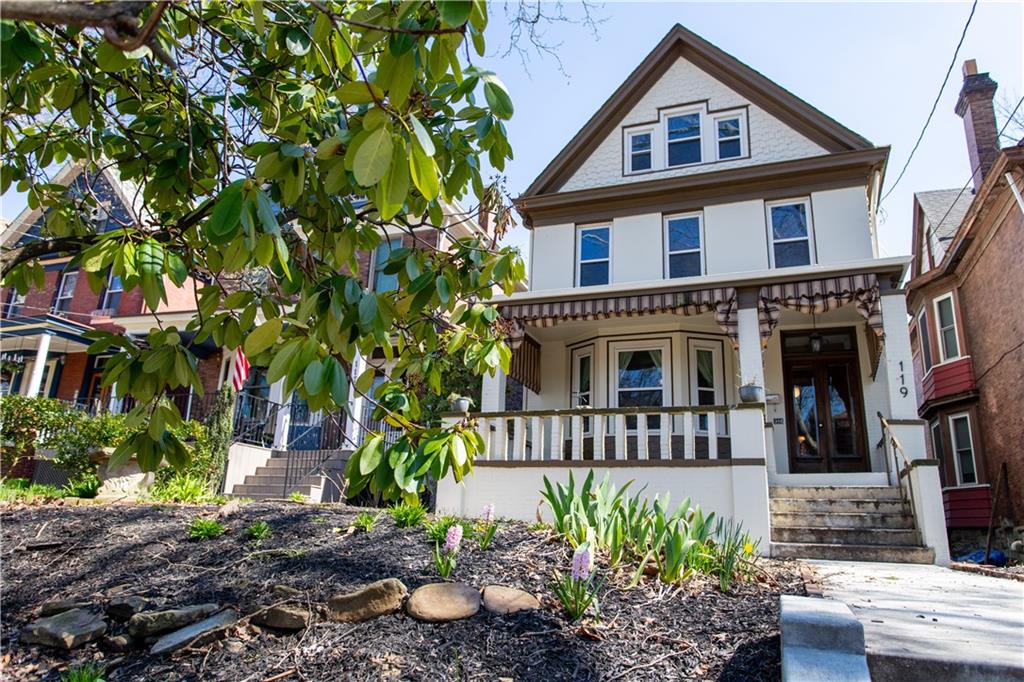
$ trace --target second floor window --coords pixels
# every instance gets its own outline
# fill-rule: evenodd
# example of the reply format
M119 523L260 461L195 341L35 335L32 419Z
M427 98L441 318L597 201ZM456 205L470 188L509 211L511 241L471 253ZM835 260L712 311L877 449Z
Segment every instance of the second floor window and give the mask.
M719 160L735 158L742 156L741 118L737 117L730 117L726 118L720 118L716 120L717 138L717 156Z
M948 294L935 300L936 324L942 362L959 358L960 354L955 315L953 304L952 294Z
M921 349L925 372L930 370L933 364L931 345L931 338L928 329L925 310L921 310L918 317L918 337Z
M666 219L667 272L669 278L690 277L702 275L703 266L701 228L701 219L699 215L675 216Z
M26 299L25 295L18 293L16 289L10 288L4 311L4 317L11 318L20 315Z
M384 272L386 266L390 255L392 251L402 247L402 239L392 239L387 242L380 245L375 249L373 265L373 290L377 292L384 292L393 291L398 288L398 278L397 274L388 274Z
M54 312L67 312L72 301L77 283L78 275L78 270L66 271L62 274L53 307Z
M667 120L667 166L671 167L675 166L701 163L701 139L700 112L695 112L682 115L670 116Z
M577 274L578 286L588 286L608 284L610 280L610 227L606 226L579 228L578 233L577 255L578 253Z
M105 289L101 303L101 308L105 310L112 310L116 315L123 290L123 286L120 277L115 275L111 272Z
M652 135L650 131L639 133L633 133L629 135L629 168L630 172L636 172L648 170L652 169Z
M768 219L771 245L770 252L772 259L771 265L776 268L809 265L812 261L812 248L811 241L812 227L809 215L809 205L807 201L776 202L768 205Z

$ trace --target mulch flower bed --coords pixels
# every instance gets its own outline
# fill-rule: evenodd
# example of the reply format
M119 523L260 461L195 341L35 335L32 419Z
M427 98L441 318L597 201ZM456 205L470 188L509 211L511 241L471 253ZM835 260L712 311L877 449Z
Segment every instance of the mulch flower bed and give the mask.
M600 593L601 621L569 622L549 589L554 569L568 571L572 553L561 539L519 523L503 523L490 549L481 552L471 540L464 543L452 578L478 588L496 583L524 589L541 599L542 609L498 616L483 610L464 620L433 624L416 621L401 611L358 624L329 621L322 605L330 598L383 578L396 577L412 589L438 580L423 528L399 529L386 514L371 533L346 532L359 509L342 505L319 506L280 502L247 504L222 520L230 532L208 541L188 541L185 526L197 516L216 517L217 508L159 505L32 506L2 509L2 619L0 677L7 679L57 679L70 666L92 661L106 668L105 680L425 680L558 680L779 679L779 595L804 593L797 563L761 559L759 582L734 585L732 594L721 594L715 581L698 576L680 588L646 580L635 589L619 589L626 577L609 578ZM112 594L138 594L164 610L206 602L234 608L242 617L276 601L274 585L296 587L314 615L309 627L294 634L277 634L242 621L227 630L225 638L165 655L151 655L145 645L115 653L104 639L67 651L19 643L20 629L37 618L41 602L57 599L90 601L102 607ZM245 530L257 520L270 524L273 535L257 547L246 539ZM121 625L107 632L107 638L121 633Z

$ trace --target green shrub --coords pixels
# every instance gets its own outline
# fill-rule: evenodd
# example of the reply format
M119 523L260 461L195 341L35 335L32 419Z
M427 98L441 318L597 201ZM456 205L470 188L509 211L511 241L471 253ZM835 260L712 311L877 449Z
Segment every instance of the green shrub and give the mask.
M61 675L61 682L104 682L104 669L101 665L90 662L83 664L70 667L67 671Z
M84 417L83 413L75 409L71 405L55 399L42 397L29 397L18 395L0 396L0 442L4 442L4 447L0 449L0 459L5 470L11 466L22 456L34 447L49 448L66 433L71 425Z
M272 536L272 530L269 524L264 521L258 521L249 526L246 530L246 535L249 540L258 545Z
M392 517L397 526L401 528L413 527L421 524L426 517L426 512L421 505L417 504L413 505L403 502L390 508L388 512Z
M288 496L288 500L299 503L305 503L309 501L309 498L304 494L299 491L292 491Z
M153 486L150 492L151 496L157 500L163 502L201 503L209 501L213 498L208 489L206 481L198 475L190 472L175 472L169 477L165 478L161 484Z
M191 521L187 529L188 538L195 540L206 540L216 538L223 534L226 530L225 526L213 519L196 518Z
M74 479L96 474L96 467L92 460L92 454L104 448L117 448L130 433L127 415L104 413L91 417L83 413L78 413L78 417L71 422L58 438L51 439L51 446L55 451L55 463Z
M65 496L91 499L95 498L102 484L99 478L94 474L83 474L68 483L62 491Z
M40 484L31 484L25 479L11 479L3 481L0 485L0 502L27 502L37 499L55 499L63 497L63 491L53 486Z
M352 526L359 530L369 533L373 530L382 513L375 514L365 511L359 513L353 521Z
M433 522L425 520L423 522L429 542L433 544L442 543L445 541L449 528L456 524L462 526L463 532L463 536L468 539L472 537L474 531L472 522L452 515L447 515L436 517Z

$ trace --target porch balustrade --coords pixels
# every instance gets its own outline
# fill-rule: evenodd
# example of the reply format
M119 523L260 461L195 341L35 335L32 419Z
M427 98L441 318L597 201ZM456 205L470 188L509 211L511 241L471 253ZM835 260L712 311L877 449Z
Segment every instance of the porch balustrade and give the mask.
M547 461L570 460L617 461L635 460L731 459L736 448L731 427L744 423L748 432L742 437L762 444L755 456L763 456L763 418L750 419L761 412L744 407L711 406L682 406L678 407L583 408L556 410L506 412L483 412L470 415L485 442L485 449L479 461ZM750 456L754 453L737 453L736 456Z

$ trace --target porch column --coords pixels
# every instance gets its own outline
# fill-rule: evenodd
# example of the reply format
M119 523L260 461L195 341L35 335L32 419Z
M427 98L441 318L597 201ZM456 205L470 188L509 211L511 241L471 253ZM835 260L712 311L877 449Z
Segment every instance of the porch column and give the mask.
M884 415L891 422L893 431L910 459L927 458L925 439L925 422L919 418L908 324L908 317L904 290L891 286L887 280L880 282L881 304L885 345L878 372L884 372L888 393L888 414ZM877 418L872 414L868 414L867 419Z
M366 363L361 353L356 353L351 366L351 382L349 398L347 409L349 414L346 423L346 432L351 440L347 443L348 447L357 447L362 441L362 428L359 421L362 417L365 401L363 397L357 393L354 387L355 381L366 368Z
M286 450L289 440L291 408L291 396L286 396L284 390L284 379L280 379L270 386L269 400L272 404L281 405L276 414L272 447L276 450Z
M740 289L737 293L737 316L738 348L741 384L752 383L761 387L765 387L763 356L761 347L757 301L757 288Z
M482 378L481 401L479 408L481 412L503 412L506 408L505 402L506 390L506 375L501 369L497 369L493 376L485 373Z
M38 395L41 389L43 376L46 366L51 339L51 333L45 332L40 335L37 345L36 354L34 360L25 395L30 397L34 397Z

